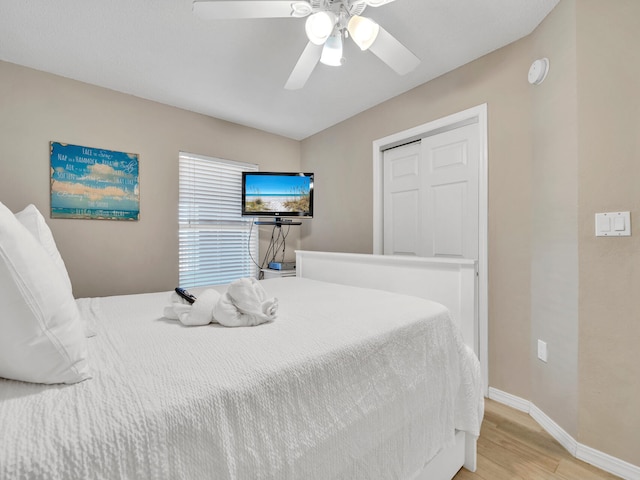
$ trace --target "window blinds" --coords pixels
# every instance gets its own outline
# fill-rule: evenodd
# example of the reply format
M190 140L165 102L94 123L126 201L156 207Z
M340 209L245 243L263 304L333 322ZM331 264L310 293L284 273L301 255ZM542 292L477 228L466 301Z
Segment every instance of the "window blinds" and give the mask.
M258 257L258 232L251 236L252 219L246 219L241 216L241 171L258 171L257 165L210 158L181 152L179 158L179 283L182 288L229 283L239 278L257 276L257 267L253 259Z

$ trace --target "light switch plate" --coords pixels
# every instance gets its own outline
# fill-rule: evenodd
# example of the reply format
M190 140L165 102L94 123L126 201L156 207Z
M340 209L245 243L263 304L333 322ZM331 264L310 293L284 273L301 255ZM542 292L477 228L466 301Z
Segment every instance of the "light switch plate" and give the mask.
M630 212L617 212L599 213L595 214L595 236L631 236Z
M547 343L539 339L538 340L537 348L538 350L537 355L538 359L544 362L547 362Z

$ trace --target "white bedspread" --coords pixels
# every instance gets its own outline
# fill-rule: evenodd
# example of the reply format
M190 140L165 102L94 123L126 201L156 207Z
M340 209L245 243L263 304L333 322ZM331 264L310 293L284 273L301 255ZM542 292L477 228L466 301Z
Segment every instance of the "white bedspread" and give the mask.
M0 479L87 479L344 480L409 479L444 445L452 443L455 427L478 435L483 407L478 361L464 344L443 306L416 298L295 278L281 278L262 282L269 296L278 296L280 307L276 321L255 327L225 328L215 324L191 328L161 317L170 293L163 293L78 300L84 315L95 315L97 336L88 340L93 379L74 385L44 386L0 379Z

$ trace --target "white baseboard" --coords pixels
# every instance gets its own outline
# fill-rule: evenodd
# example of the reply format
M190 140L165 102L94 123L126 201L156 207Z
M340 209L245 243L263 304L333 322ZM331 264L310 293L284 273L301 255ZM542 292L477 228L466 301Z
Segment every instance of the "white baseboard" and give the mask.
M491 387L489 387L489 398L510 407L526 413L530 413L531 402L516 396Z
M577 441L530 401L521 398L489 386L489 398L503 404L527 413L572 455L581 460L622 478L626 480L640 480L640 467L634 465L612 456L577 442Z
M629 480L640 480L640 467L634 465L619 459L587 446L578 443L576 457L581 460L609 472L619 476L624 479Z
M532 403L529 415L551 435L555 439L573 456L576 456L578 442L576 440L549 417L541 410Z

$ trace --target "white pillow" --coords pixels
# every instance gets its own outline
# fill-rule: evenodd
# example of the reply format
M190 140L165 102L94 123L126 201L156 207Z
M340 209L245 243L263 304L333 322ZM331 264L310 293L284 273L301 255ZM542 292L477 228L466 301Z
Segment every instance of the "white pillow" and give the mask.
M0 303L2 310L0 317L0 377L36 383L74 383L90 378L87 356L86 342L77 305L67 285L61 281L59 270L48 254L36 239L1 202L0 205Z
M62 281L67 285L70 292L72 292L72 285L64 262L57 248L53 235L44 218L35 205L30 204L23 210L15 214L16 217L38 241L53 261L61 276ZM88 318L82 317L82 319L85 337L92 337L96 335L97 329L92 317Z
M64 262L57 248L53 235L44 218L36 207L32 203L23 210L15 214L16 217L39 242L51 258L58 269L63 279L71 292L72 290L72 285Z

